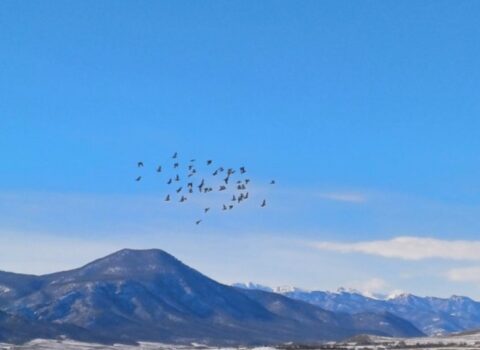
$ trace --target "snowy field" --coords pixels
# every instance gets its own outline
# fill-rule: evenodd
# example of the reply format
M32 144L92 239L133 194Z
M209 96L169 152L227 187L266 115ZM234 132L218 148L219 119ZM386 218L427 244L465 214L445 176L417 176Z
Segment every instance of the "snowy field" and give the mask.
M194 344L190 346L171 345L158 343L141 343L138 345L123 345L117 344L108 346L99 344L87 343L65 340L46 340L40 339L29 342L23 345L16 345L0 343L0 350L11 350L15 349L34 350L122 350L228 350L301 350L302 348L310 350L318 349L329 350L388 350L393 349L397 350L408 349L447 350L480 349L480 333L473 333L471 334L453 335L449 336L439 337L403 338L393 338L374 336L363 336L344 342L329 342L317 347L302 347L301 345L289 344L277 347L229 348L222 348L208 347Z
M151 343L143 342L136 346L130 345L125 345L117 344L109 346L91 343L84 343L75 341L63 340L62 341L38 339L27 343L23 345L16 345L0 343L0 350L48 350L126 350L203 350L207 349L212 350L238 350L242 349L246 350L246 348L215 348L196 345L188 346L172 345L157 343ZM251 348L251 349L260 350L275 350L274 348L264 347Z

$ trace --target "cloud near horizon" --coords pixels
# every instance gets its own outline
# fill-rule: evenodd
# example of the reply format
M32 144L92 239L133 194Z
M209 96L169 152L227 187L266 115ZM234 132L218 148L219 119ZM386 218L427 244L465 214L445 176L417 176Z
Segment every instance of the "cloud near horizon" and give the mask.
M329 242L316 242L312 244L316 249L345 253L358 253L379 256L387 258L396 258L406 260L419 260L436 258L463 261L480 261L480 241L454 240L446 240L409 236L401 236L388 240L380 240L349 243Z
M480 266L471 266L469 267L454 268L447 271L446 274L447 279L454 282L467 282L480 283Z

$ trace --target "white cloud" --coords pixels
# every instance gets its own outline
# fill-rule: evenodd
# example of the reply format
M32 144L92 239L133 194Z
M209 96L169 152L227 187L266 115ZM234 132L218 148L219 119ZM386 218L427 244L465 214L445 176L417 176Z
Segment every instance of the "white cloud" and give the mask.
M341 202L356 203L363 203L367 201L367 197L365 195L358 193L336 192L331 192L329 193L322 193L318 196L321 198L329 200Z
M397 258L407 260L418 260L432 258L438 258L456 260L465 260L480 261L480 241L452 240L443 240L432 238L427 238L407 236L403 236L394 238L390 240L383 240L348 243L326 242L317 242L312 244L316 249L334 251L344 253L359 253L380 256L390 258Z
M378 277L374 277L364 281L353 282L352 286L353 288L360 291L363 295L373 297L380 293L384 293L386 289L389 285L386 281Z
M472 266L470 267L456 268L448 270L446 273L446 277L451 281L458 282L471 282L480 283L480 266Z

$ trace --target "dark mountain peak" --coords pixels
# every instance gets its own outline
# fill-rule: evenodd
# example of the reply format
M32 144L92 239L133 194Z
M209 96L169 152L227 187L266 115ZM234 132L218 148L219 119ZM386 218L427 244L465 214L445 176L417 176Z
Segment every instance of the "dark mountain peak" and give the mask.
M44 276L56 282L72 282L77 280L140 279L146 276L151 277L156 275L182 273L191 269L173 256L160 249L148 249L144 250L126 249L121 250L94 261L77 269Z
M115 264L120 266L143 265L147 268L151 265L181 264L181 262L173 256L160 249L131 249L125 248L90 263L83 267L83 268L95 266L102 266Z

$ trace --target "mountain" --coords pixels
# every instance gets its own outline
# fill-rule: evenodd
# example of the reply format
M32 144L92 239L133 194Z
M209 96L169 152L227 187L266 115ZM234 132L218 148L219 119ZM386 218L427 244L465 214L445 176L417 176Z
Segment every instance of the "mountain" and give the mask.
M423 334L408 322L387 312L375 313L370 312L357 315L327 311L317 306L274 293L256 290L249 290L223 285L203 275L162 250L133 250L125 249L77 269L41 276L32 276L0 272L0 309L11 317L15 317L26 325L31 324L33 329L40 327L50 337L86 338L90 341L115 342L157 341L167 343L185 343L196 342L220 345L231 344L269 344L289 341L300 342L314 342L340 339L363 333L398 336L417 336ZM14 332L0 324L0 334ZM29 337L28 332L20 337L24 340ZM31 338L35 338L37 333L32 331Z
M383 298L375 298L363 295L358 291L341 288L335 292L317 291L307 291L296 288L289 290L281 290L275 288L271 290L294 299L303 301L333 312L343 312L352 314L366 312L373 312L377 313L388 312L409 321L423 332L429 335L445 334L455 332L459 332L480 327L480 303L467 297L453 296L449 298L421 297L406 293L398 294ZM244 284L243 288L254 288L255 284Z

